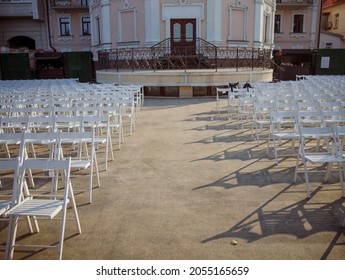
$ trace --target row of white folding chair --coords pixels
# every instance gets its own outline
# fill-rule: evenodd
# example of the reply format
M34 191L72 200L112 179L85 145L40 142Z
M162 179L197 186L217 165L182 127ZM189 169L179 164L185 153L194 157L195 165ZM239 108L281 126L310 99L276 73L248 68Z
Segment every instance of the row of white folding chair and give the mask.
M55 115L55 109L52 116L40 117L11 117L7 118L3 117L0 117L0 129L5 132L14 132L15 130L20 131L24 130L33 132L36 131L55 131L63 129L70 131L74 129L78 129L79 131L83 131L85 125L93 122L97 129L102 128L106 130L107 142L107 148L112 148L109 141L111 141L110 129L120 129L119 134L121 133L120 124L116 123L112 118L111 123L107 114L105 110L102 111L102 115L90 116L85 116ZM120 135L119 140L121 140L122 135ZM113 151L111 155L113 159Z
M259 101L254 104L253 109L253 117L254 125L256 129L256 137L259 146L258 127L262 130L263 126L268 126L270 123L270 112L275 111L275 112L288 111L304 112L307 111L318 111L322 112L323 116L329 123L339 121L337 122L342 122L344 118L345 111L343 111L340 102L320 103L316 102L291 104L271 102L259 103Z
M107 141L106 137L100 136L95 137L93 127L90 131L66 132L52 132L32 133L24 132L24 139L20 141L21 133L0 133L0 144L3 144L6 148L6 156L9 157L17 156L19 151L23 149L25 153L25 157L27 157L31 154L33 158L39 157L33 147L38 145L41 147L40 152L44 157L55 158L60 158L64 155L64 151L73 153L68 155L73 156L72 162L72 168L76 170L84 170L89 169L89 183L86 191L89 193L89 202L92 202L93 177L96 176L98 188L101 185L100 180L95 144L104 143L105 145ZM32 174L29 170L28 177L31 187L35 187ZM16 152L11 154L8 147L9 145L19 146ZM74 153L75 147L77 147L77 155L75 156L71 155ZM108 149L106 145L106 162L108 159L107 155ZM31 152L30 154L29 147L31 147Z
M303 111L299 112L293 111L272 111L270 114L270 131L268 145L269 150L270 140L272 138L274 147L274 152L277 165L278 163L277 141L279 141L279 146L283 140L292 141L292 154L294 153L295 141L299 139L299 134L297 130L297 125L319 127L334 126L343 125L345 122L345 111Z
M28 107L31 108L52 107L58 106L61 107L61 106L68 107L72 105L70 99L68 98L64 98L56 99L51 96L49 99L44 98L44 100L40 99L36 96L31 97L25 96L24 100L23 101L23 97L10 101L4 101L0 102L0 106L2 107L11 108L24 108Z
M109 99L100 98L100 99L74 100L74 105L71 110L77 115L81 112L86 111L85 107L90 108L89 112L90 111L100 110L104 112L107 111L112 114L112 118L118 118L121 120L117 121L116 127L123 124L122 119L124 117L128 117L130 122L129 127L129 134L131 135L135 128L136 111L135 106L135 97L133 93L121 93L119 92L117 96L113 96Z
M73 125L74 126L80 122L76 122L72 119L68 119L68 117L77 117L81 116L94 118L96 122L98 117L99 126L97 125L98 128L103 127L103 128L108 127L107 133L110 133L110 136L115 133L119 134L118 135L118 146L121 150L121 145L124 141L123 127L122 112L122 107L118 105L113 105L115 106L85 107L56 108L54 110L54 116L59 118L57 122L57 127L61 128L65 126ZM103 119L107 118L109 120L107 122ZM113 159L113 152L112 157Z

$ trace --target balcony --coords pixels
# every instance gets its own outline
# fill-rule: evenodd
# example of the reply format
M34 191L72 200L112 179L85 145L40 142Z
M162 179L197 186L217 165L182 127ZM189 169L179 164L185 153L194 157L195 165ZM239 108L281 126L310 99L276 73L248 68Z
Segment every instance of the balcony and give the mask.
M10 1L0 0L0 17L28 17L33 18L33 8L32 1Z
M75 9L87 10L87 12L89 8L88 5L88 0L50 0L50 4L51 8L58 10L62 10Z
M312 5L314 2L314 0L280 0L276 0L277 7L286 7L290 8L297 7L302 7ZM315 0L316 1L318 0Z

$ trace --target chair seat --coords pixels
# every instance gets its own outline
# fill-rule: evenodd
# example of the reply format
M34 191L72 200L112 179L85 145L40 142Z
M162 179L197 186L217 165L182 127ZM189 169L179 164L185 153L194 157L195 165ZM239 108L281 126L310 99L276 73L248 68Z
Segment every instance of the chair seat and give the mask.
M0 144L15 145L19 145L20 143L20 141L14 140L0 140Z
M31 139L25 142L27 143L41 145L47 145L55 143L55 140L53 139L32 139L31 141Z
M94 143L97 144L105 144L107 141L106 137L97 137L97 135L94 139Z
M74 168L85 169L89 168L91 164L90 160L74 159L72 160L71 161L71 168Z
M11 201L9 200L0 200L0 215L4 214L7 210L9 210L11 205Z
M342 163L340 162L345 162L345 159L341 158L335 156L330 154L321 153L319 154L314 154L310 155L306 154L305 157L307 160L313 163L324 163L337 162Z
M295 132L287 132L285 133L274 133L274 135L276 138L283 139L297 139L299 138L299 134Z
M8 211L6 215L11 216L11 215L28 216L41 216L46 217L51 219L55 217L62 209L64 201L62 200L57 200L35 199L27 199L19 204Z
M270 124L270 120L256 120L256 123L263 125L269 125Z

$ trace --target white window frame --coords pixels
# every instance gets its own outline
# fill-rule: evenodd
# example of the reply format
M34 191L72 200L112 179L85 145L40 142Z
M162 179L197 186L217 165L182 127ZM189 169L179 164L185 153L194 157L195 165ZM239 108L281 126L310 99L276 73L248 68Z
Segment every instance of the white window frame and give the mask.
M301 34L305 33L306 27L306 15L305 13L297 12L295 13L293 13L292 16L291 33L294 34ZM303 17L303 23L302 32L294 32L294 19L296 15L302 15Z
M129 6L127 2L127 5L123 8L117 9L116 13L117 13L118 22L117 27L117 35L118 33L117 40L117 44L121 47L132 47L134 43L134 45L138 45L137 26L137 8ZM132 30L134 33L134 40L130 42L125 42L123 41L122 30L122 16L126 13L133 13L133 22L134 30Z
M63 14L58 16L58 29L59 33L58 33L60 37L65 37L72 36L72 26L71 15L67 14ZM64 35L62 34L61 25L61 19L63 18L68 18L69 20L69 28L70 30L69 35Z
M247 46L248 38L248 34L247 30L248 24L248 7L243 4L242 1L236 1L236 3L234 4L229 4L228 11L229 9L229 24L228 37L227 39L229 44L233 44L230 42L234 40L231 35L232 25L232 11L236 10L238 11L242 11L244 15L243 18L242 27L243 25L243 37L241 41L246 45L242 46L245 47ZM240 22L238 26L241 26ZM235 40L235 41L239 41L240 40ZM235 44L238 45L238 43Z
M334 14L334 29L338 29L339 27L339 21L340 17L339 13L335 13L337 14Z
M79 35L84 36L91 36L92 26L91 16L88 14L81 14L80 17L80 28L81 34ZM89 18L90 20L89 29L90 33L88 34L83 34L83 18Z
M274 23L274 33L277 34L282 34L283 32L283 27L282 29L283 25L282 23L283 21L283 14L281 13L275 13L275 16L280 16L280 27L279 25L280 32L276 33L278 32L275 32L275 20Z

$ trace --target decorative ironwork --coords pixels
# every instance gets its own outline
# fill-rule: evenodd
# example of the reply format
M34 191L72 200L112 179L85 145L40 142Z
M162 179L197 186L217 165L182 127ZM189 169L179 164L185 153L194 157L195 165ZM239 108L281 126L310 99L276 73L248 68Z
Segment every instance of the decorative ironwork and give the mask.
M153 70L170 70L203 69L210 69L233 68L237 71L241 68L246 68L250 69L259 68L271 68L271 49L239 48L218 47L200 38L197 38L195 47L171 47L169 38L149 48L124 48L109 50L103 50L98 52L99 62L102 69L114 69L118 71Z
M293 5L297 4L301 5L301 4L305 5L309 4L313 4L313 1L315 0L276 0L276 3L279 4L289 4L289 5L293 4Z
M50 0L50 6L54 8L88 8L88 0Z

